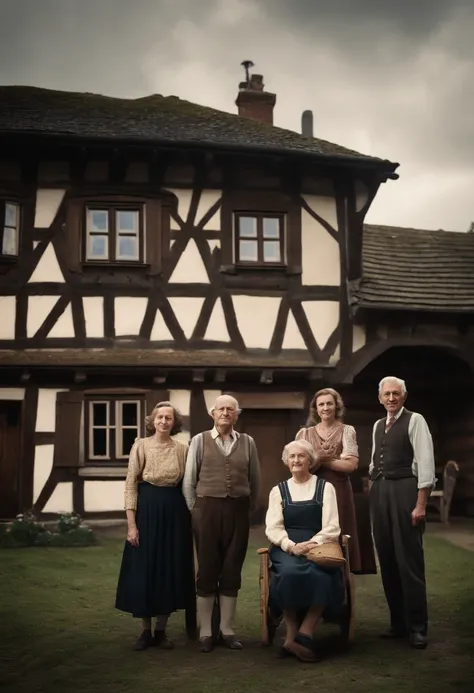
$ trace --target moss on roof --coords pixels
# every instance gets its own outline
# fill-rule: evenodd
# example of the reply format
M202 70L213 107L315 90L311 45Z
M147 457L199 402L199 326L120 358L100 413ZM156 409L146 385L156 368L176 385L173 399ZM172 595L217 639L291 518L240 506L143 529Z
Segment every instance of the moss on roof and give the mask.
M375 225L365 225L363 240L363 275L359 286L353 293L353 303L362 307L441 311L446 312L474 312L474 233L464 233L439 230L426 230Z
M364 155L350 149L316 138L307 138L295 132L259 122L233 114L189 102L174 96L153 95L135 99L116 98L97 94L59 91L25 86L0 86L0 134L13 133L33 133L88 138L100 138L116 140L138 140L152 142L221 146L225 148L251 147L262 150L312 154L316 156L354 158L354 160L384 164L390 169L396 165L381 159Z

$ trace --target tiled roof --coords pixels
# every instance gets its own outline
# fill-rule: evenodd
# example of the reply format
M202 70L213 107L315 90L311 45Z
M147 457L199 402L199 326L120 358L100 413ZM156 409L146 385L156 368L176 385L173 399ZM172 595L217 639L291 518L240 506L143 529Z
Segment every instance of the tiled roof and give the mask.
M319 139L305 137L295 132L265 124L233 114L191 103L172 96L153 95L136 99L115 98L96 94L57 91L33 87L13 86L0 86L0 134L13 133L36 133L83 138L100 138L116 141L132 141L190 145L206 147L241 148L328 157L339 159L346 158L369 164L378 164L391 171L398 165L379 158L367 156L341 146Z
M434 231L371 225L365 225L363 241L363 272L360 284L352 293L352 304L368 308L390 308L416 310L458 312L474 312L474 233L463 233L438 230Z

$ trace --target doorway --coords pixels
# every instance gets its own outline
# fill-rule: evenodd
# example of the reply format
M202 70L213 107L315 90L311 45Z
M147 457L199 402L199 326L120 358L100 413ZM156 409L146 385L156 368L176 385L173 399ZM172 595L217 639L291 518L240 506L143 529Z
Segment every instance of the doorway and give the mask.
M284 446L294 438L301 424L301 411L272 409L273 410L245 409L239 418L236 428L241 432L245 432L255 440L259 457L261 472L261 484L258 507L251 517L252 524L262 524L265 518L270 490L278 483L289 478L288 470L281 460L281 456Z
M13 519L20 511L19 503L20 499L20 441L21 411L22 403L18 401L0 401L0 519Z

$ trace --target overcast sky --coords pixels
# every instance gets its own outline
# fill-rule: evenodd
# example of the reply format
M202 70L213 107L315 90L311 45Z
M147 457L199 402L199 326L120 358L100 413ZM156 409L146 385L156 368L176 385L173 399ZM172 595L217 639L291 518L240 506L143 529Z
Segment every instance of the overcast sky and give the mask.
M19 84L133 97L154 93L173 95L234 113L238 82L244 77L240 62L248 58L255 63L255 71L263 74L267 90L276 92L275 125L299 131L302 110L314 110L314 136L400 163L400 180L383 185L366 220L375 223L466 231L474 217L474 0L0 0L0 84Z

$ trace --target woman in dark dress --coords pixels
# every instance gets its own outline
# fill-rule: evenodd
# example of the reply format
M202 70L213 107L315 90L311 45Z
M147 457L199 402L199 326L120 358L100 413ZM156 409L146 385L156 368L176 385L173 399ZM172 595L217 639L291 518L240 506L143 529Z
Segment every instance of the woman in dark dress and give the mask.
M125 507L128 524L127 538L124 549L116 596L116 608L142 620L142 632L135 643L134 650L144 650L152 644L169 650L174 646L166 634L166 626L170 613L193 606L195 597L192 530L190 514L181 491L181 486L188 446L170 437L181 431L182 421L179 413L170 402L159 402L146 421L146 437L135 441L130 454L128 470L125 486ZM156 617L154 638L152 634L152 617Z
M340 534L336 495L333 485L314 474L319 464L312 446L305 440L290 442L284 449L282 459L291 472L291 478L271 489L266 517L266 535L272 546L269 552L273 573L270 585L270 602L273 613L282 613L286 627L286 637L279 656L296 655L302 662L317 662L313 638L314 630L323 613L329 611L336 615L342 606L344 595L343 576L340 568L332 569L322 568L304 557L316 545L331 542L337 542Z
M352 485L349 477L358 467L359 454L355 429L343 423L344 405L341 397L337 391L327 388L316 392L310 405L307 426L299 431L296 438L306 440L312 445L321 464L319 475L334 485L336 492L341 532L350 536L350 562L351 572L357 574L376 574L376 564L370 522L366 521L365 514L361 512L360 523L357 518Z

